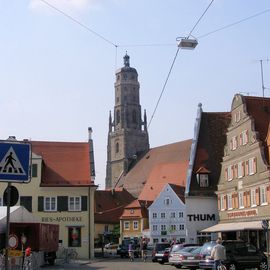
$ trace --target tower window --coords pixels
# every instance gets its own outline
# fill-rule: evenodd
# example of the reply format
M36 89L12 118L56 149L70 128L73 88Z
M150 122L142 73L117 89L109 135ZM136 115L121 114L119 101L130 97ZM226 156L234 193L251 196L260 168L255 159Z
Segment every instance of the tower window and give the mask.
M119 151L119 143L117 142L115 146L115 152L118 153Z
M133 123L137 123L137 114L135 110L132 112L132 119Z
M120 112L118 109L116 112L116 124L120 123Z

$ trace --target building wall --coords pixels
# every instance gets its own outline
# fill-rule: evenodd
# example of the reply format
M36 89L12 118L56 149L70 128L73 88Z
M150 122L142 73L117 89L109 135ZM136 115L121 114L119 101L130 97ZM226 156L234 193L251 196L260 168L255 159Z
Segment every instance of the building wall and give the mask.
M85 258L94 257L94 238L93 209L93 190L90 191L90 187L40 187L41 177L41 171L42 159L34 154L33 156L33 164L38 164L37 177L32 177L31 182L26 184L21 184L11 183L18 189L20 198L17 204L18 205L22 204L22 197L31 197L32 205L32 212L34 216L39 218L40 222L58 224L59 226L59 237L60 245L67 248L69 246L68 237L69 228L79 228L81 235L81 247L74 247L78 253L79 258ZM86 198L86 206L85 211L60 211L45 211L40 209L41 201L41 197L82 197ZM4 190L7 184L5 183L0 183L0 190Z
M175 193L169 185L166 185L163 190L152 204L148 209L149 213L149 219L150 241L151 243L156 242L166 241L170 241L174 239L174 238L180 241L185 242L186 236L186 222L185 218L186 214L186 209L185 205ZM167 199L170 202L167 205ZM165 228L161 227L167 227Z
M139 218L137 219L129 219L121 220L120 223L121 236L121 240L125 238L140 237L142 236L142 232L144 228L143 226L144 226L145 221L143 218ZM129 222L129 229L125 229L124 223L126 222ZM137 229L134 228L134 222L137 222L138 226Z

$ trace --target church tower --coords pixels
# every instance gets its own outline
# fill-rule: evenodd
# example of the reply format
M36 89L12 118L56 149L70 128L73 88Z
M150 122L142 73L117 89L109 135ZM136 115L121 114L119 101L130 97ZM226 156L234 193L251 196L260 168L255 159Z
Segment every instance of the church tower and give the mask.
M146 112L144 111L143 122L142 119L139 92L140 86L138 80L138 74L135 68L130 67L130 59L127 53L124 57L124 66L116 71L115 94L115 102L113 118L110 111L109 120L109 127L107 149L106 187L107 188L114 188L122 175L126 174L129 170L144 153L149 150L149 140L148 136Z

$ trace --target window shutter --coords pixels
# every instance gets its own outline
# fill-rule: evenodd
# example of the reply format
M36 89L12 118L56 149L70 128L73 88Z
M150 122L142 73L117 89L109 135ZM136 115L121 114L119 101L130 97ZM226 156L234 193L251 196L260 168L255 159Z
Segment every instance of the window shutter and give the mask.
M236 195L237 194L232 194L232 208L234 209L236 206L236 201L235 203Z
M247 198L246 204L248 208L249 206L250 208L251 202L251 191L250 190L246 192Z
M245 165L246 171L245 175L249 175L249 163L250 162L246 161L246 167Z
M40 212L44 211L44 197L43 196L39 196L38 199L38 211Z
M244 178L245 174L245 162L242 162L242 175Z
M227 208L227 195L224 195L224 210L228 209Z
M248 207L247 206L247 193L246 190L243 194L243 200L244 208Z
M221 210L220 199L220 195L218 195L218 210L220 211Z
M235 208L239 208L239 204L238 199L239 201L238 197L238 193L234 194L236 195L235 198Z
M89 197L85 196L82 196L81 199L81 211L87 211L87 198Z
M243 135L241 132L239 137L240 139L239 140L239 144L242 145L243 143L243 139L242 141Z
M68 211L68 196L58 196L57 199L57 210L61 212L62 211Z
M234 166L234 177L232 178L238 178L239 172L238 173L238 168L237 164L235 165Z
M225 179L228 180L228 168L226 168L225 171Z
M253 170L255 174L257 171L257 160L255 156L253 159L253 168L255 170Z
M270 186L267 186L267 202L270 203Z
M259 190L259 188L257 188L256 191L256 205L259 205L260 203Z
M20 199L20 205L25 207L29 212L32 212L32 197L30 196L21 196Z
M249 142L248 131L248 130L245 131L246 135L246 142L248 143Z

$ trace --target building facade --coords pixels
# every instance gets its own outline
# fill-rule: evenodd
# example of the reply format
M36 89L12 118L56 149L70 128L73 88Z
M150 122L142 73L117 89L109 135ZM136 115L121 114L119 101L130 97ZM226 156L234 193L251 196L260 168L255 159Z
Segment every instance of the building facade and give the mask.
M265 250L266 245L265 234L262 229L262 220L270 220L270 199L269 148L270 144L269 135L270 109L270 99L266 98L246 96L236 94L232 102L231 113L232 117L227 134L227 142L225 147L221 173L217 192L220 222L217 226L211 229L222 232L222 238L233 239L241 238L251 243L257 247Z
M224 147L226 143L226 132L231 118L230 113L218 112L203 112L201 103L198 107L195 125L193 142L191 147L187 177L185 194L186 214L187 238L187 243L196 243L201 244L211 239L211 233L207 232L201 232L202 230L218 223L219 219L218 210L217 197L215 193L217 189L221 168L220 164L222 160Z
M59 246L66 248L74 248L78 254L79 258L94 258L94 192L96 188L94 184L94 166L90 167L93 161L90 161L90 156L93 155L93 143L90 136L89 141L85 143L53 142L31 141L32 151L32 178L30 182L24 184L12 183L19 190L19 199L17 205L22 205L37 218L40 222L44 223L59 224ZM0 182L0 189L5 190L6 183Z
M169 242L173 241L186 242L186 222L185 224L186 216L186 209L184 201L184 187L171 184L166 184L161 192L155 200L148 209L149 219L150 243L163 242Z
M127 173L129 170L137 161L149 148L149 141L147 127L146 111L144 113L143 122L141 115L140 94L139 96L140 85L138 81L138 74L135 68L130 67L129 55L124 55L124 65L125 66L116 71L115 94L115 103L113 117L112 117L110 112L109 121L109 127L107 147L107 157L106 178L105 182L106 184L106 188L115 188L122 175Z

